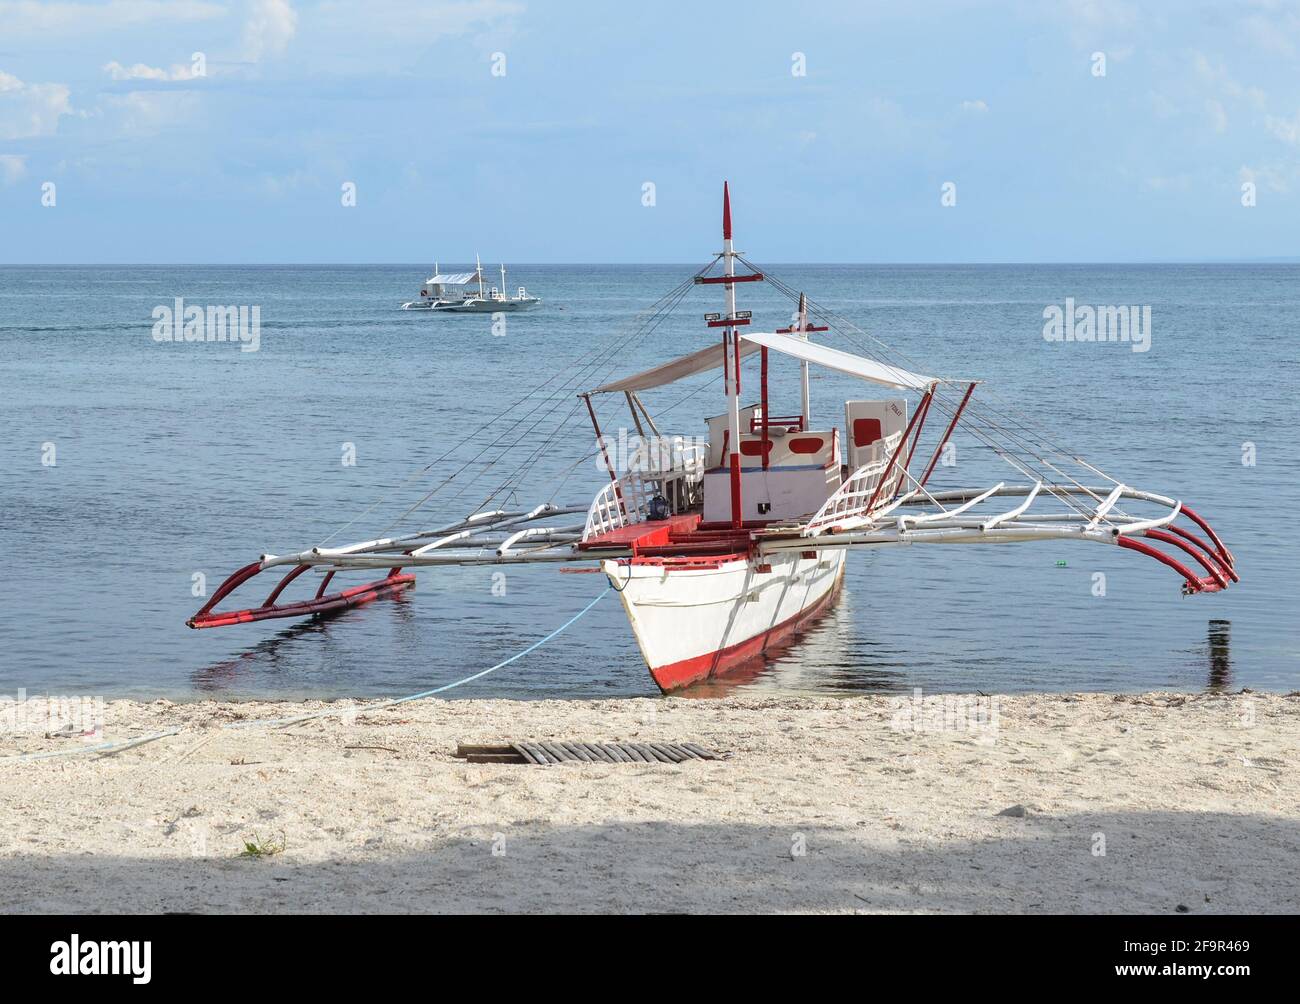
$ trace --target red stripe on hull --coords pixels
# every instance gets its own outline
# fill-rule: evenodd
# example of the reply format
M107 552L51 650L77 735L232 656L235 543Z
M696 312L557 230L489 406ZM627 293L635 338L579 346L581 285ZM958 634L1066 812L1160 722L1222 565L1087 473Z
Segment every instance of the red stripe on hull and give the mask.
M835 583L818 601L787 620L751 638L720 650L649 670L652 677L663 693L669 693L700 682L732 672L748 664L768 650L779 646L829 609L838 597L843 581L842 566Z

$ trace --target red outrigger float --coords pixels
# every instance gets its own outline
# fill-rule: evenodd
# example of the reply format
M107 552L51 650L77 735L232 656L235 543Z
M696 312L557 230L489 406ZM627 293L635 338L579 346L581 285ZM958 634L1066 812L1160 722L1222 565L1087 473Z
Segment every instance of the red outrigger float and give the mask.
M972 403L978 381L921 376L902 356L839 317L746 260L732 245L729 189L723 184L723 248L706 267L663 297L631 335L549 380L525 399L533 408L502 431L491 422L478 431L491 441L398 518L403 523L467 470L492 468L520 437L551 417L556 428L540 446L530 446L524 467L529 470L580 409L589 415L609 480L589 504L499 508L501 499L516 497L524 474L512 475L467 516L429 528L333 547L262 556L228 577L187 624L195 629L330 613L399 593L416 581L408 569L444 565L594 562L618 591L650 674L665 693L715 677L750 663L830 607L840 591L847 552L883 546L1076 540L1115 545L1153 558L1181 575L1184 594L1216 592L1240 580L1232 554L1205 520L1180 500L1123 484L1041 434L1026 416ZM646 371L590 386L585 382L655 328L695 285L724 287L725 311L704 316L708 329L721 329L720 341ZM722 371L726 410L707 420L707 439L663 435L641 394L697 375ZM1026 483L939 489L927 487L950 441L960 429L1026 478ZM822 367L902 396L844 401L844 428L812 421L809 367ZM766 281L798 306L790 327L751 333L752 313L737 310L736 286ZM637 430L638 452L621 465L601 428L593 398L622 397ZM769 410L769 371L773 355L799 361L802 393L798 414ZM237 588L272 568L287 570L260 606L230 611L215 608ZM311 568L324 574L310 599L279 602L287 587ZM741 405L741 364L759 355L759 400ZM386 571L380 579L329 594L336 573L354 570ZM835 331L860 350L857 355L809 339L812 334ZM917 457L928 419L939 416L928 462Z

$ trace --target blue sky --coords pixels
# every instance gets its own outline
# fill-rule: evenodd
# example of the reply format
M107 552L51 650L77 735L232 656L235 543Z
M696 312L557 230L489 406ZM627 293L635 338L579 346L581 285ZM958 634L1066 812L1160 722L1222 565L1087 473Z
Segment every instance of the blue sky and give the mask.
M721 179L732 180L739 246L761 261L1135 261L1300 256L1300 0L1220 2L790 3L613 3L513 0L395 3L378 0L106 0L99 2L0 0L0 262L462 262L477 249L508 262L702 262L716 247ZM356 184L356 207L341 206L341 185ZM956 206L941 205L943 183L956 184ZM44 183L55 183L56 205L41 206ZM1241 205L1244 182L1255 184L1255 207ZM655 184L655 206L641 204L644 183ZM206 76L193 76L193 53L204 54ZM1105 76L1094 75L1094 52L1106 54ZM494 53L505 54L505 75L493 75ZM791 72L802 52L807 75Z

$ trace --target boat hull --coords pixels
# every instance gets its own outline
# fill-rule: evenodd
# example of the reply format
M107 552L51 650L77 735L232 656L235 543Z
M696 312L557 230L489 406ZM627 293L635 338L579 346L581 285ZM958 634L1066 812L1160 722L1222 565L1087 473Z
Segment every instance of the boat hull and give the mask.
M466 313L481 313L518 312L532 309L540 305L540 299L531 298L521 301L516 299L500 301L486 300L477 300L462 304L445 305L432 308L437 312Z
M765 652L785 642L833 604L842 584L844 550L835 548L804 558L799 552L760 559L736 558L713 563L680 564L672 562L605 561L603 570L620 595L640 650L655 683L667 693L725 675L751 663Z
M515 299L505 300L475 299L462 302L412 301L402 304L402 309L411 310L418 310L436 313L484 313L519 312L534 309L542 303L540 299L531 297L524 300Z

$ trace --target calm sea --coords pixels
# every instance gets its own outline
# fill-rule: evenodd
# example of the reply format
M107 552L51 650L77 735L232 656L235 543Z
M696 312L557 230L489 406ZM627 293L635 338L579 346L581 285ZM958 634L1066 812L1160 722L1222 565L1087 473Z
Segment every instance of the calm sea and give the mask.
M446 683L512 656L571 616L603 588L601 576L560 574L555 567L513 568L494 583L492 568L424 570L415 593L315 623L273 622L197 633L186 628L198 572L208 588L260 553L305 549L356 518L335 542L368 537L436 483L446 465L406 480L554 372L572 372L636 323L637 315L694 269L687 267L518 266L508 278L546 301L494 335L490 316L431 316L397 310L429 272L421 267L0 267L0 555L0 691L172 698L401 695ZM1210 518L1237 556L1244 582L1225 593L1182 598L1175 573L1135 554L1084 544L901 548L850 557L844 600L802 640L738 685L753 693L841 694L909 690L1041 691L1300 687L1300 642L1296 613L1297 409L1300 266L1290 265L1083 266L786 266L771 271L905 353L929 374L978 378L1118 479L1182 498ZM608 597L564 636L450 697L574 698L655 694L616 597ZM260 350L246 353L229 344L160 344L151 337L152 310L179 297L198 305L259 305ZM578 415L535 460L518 502L557 500L585 504L602 483L584 416ZM1088 304L1151 306L1151 351L1112 344L1049 344L1042 335L1045 306ZM719 287L698 287L655 332L599 368L599 374L634 371L707 343L702 314L721 309ZM722 411L719 384L703 379L646 395L666 431L701 435L705 417ZM959 439L956 468L939 470L938 487L992 484L1010 472ZM830 374L813 380L814 421L842 425L844 399L878 395ZM790 310L766 283L739 288L760 329L786 324ZM775 364L774 411L798 411L796 365ZM461 515L477 501L472 491L427 509L423 526ZM612 399L603 413L607 433L631 424ZM260 580L245 600L259 603L272 583ZM505 460L481 473L485 485L508 468Z

